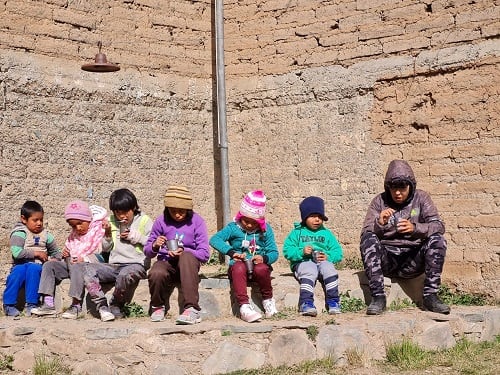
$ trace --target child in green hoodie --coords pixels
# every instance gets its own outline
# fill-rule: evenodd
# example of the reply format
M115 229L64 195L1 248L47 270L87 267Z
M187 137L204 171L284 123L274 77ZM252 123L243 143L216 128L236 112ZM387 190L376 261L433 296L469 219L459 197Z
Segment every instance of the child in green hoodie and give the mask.
M317 310L314 304L314 290L315 284L319 280L325 292L325 305L329 314L339 314L341 310L338 286L338 273L333 264L341 261L343 257L342 248L333 233L322 224L329 219L325 215L324 202L322 198L311 196L304 199L300 204L301 222L295 224L294 228L289 234L285 240L283 248L283 255L290 263L293 272L300 285L299 304L299 314L307 316L317 316Z

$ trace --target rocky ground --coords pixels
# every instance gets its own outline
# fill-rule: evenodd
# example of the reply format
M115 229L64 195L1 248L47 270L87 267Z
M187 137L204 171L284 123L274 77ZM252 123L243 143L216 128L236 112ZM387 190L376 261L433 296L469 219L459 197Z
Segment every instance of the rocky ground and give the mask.
M366 362L366 372L371 374L370 359L384 359L386 343L408 337L426 348L432 349L452 347L458 338L465 336L473 340L491 340L500 333L500 309L496 307L453 307L451 315L445 316L426 312L414 307L370 317L361 312L330 316L324 312L314 318L299 316L295 310L298 293L298 286L286 267L277 267L274 272L273 284L280 315L250 325L232 315L229 288L222 267L205 267L201 273L200 296L204 319L200 324L189 326L174 325L178 309L172 308L165 322L153 323L147 318L126 318L104 323L89 314L75 321L54 317L0 317L0 353L14 356L13 373L30 374L36 358L42 355L50 357L56 355L72 368L74 374L222 374L244 368L257 368L267 365L275 366L298 363L306 360L330 356L341 366L347 364L349 353L355 353ZM362 297L363 293L357 271L344 270L340 272L341 290ZM133 300L146 308L148 302L147 283L142 281ZM389 299L402 298L402 288L388 280ZM64 296L67 285L63 285L59 294L61 307L69 303ZM317 286L317 308L322 306L321 289ZM172 306L178 295L175 291L171 299ZM253 298L258 307L258 294Z

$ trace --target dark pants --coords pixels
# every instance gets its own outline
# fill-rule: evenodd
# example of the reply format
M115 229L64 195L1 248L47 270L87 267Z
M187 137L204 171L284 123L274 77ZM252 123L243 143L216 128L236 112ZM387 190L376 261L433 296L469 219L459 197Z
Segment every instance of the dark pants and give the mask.
M228 276L231 281L236 300L240 306L249 303L249 299L247 289L248 278L246 264L242 261L235 261L233 265L228 268ZM255 264L253 270L252 281L254 281L258 284L263 300L269 299L273 297L273 292L271 282L271 273L272 269L269 265L262 263L258 264Z
M384 277L414 278L425 272L424 288L423 293L424 296L437 293L441 283L441 277L447 246L444 236L440 234L432 234L420 247L405 248L401 248L393 246L385 246L381 244L377 236L371 232L367 232L362 236L360 246L361 255L372 296L379 296L384 295Z
M166 261L159 261L155 262L149 272L148 277L149 287L151 298L151 306L157 307L162 306L169 306L168 299L173 288L176 283L180 283L184 299L183 308L184 310L190 307L194 307L197 311L201 310L199 303L199 290L198 292L200 262L192 253L185 251L177 258Z

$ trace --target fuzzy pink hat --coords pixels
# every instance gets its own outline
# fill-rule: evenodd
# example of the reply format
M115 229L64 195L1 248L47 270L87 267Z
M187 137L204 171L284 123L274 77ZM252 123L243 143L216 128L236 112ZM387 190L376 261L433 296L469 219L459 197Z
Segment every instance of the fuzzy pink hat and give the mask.
M262 231L266 231L265 210L266 212L266 197L263 191L259 190L255 190L250 192L245 195L240 205L240 209L235 218L236 221L240 221L241 217L246 217L251 218L257 221Z
M66 221L72 219L80 220L85 221L92 222L92 214L87 203L83 201L79 200L76 200L69 202L65 209L64 216Z

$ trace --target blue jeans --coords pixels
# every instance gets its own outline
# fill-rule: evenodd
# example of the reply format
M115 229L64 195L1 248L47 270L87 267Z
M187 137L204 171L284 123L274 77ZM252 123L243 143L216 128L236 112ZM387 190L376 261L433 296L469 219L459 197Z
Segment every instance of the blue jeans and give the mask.
M23 263L25 264L14 265L11 270L11 271L6 280L6 287L3 296L3 303L6 305L17 305L18 294L23 285L25 288L25 297L26 303L33 304L38 304L39 298L38 289L43 265L35 263Z

